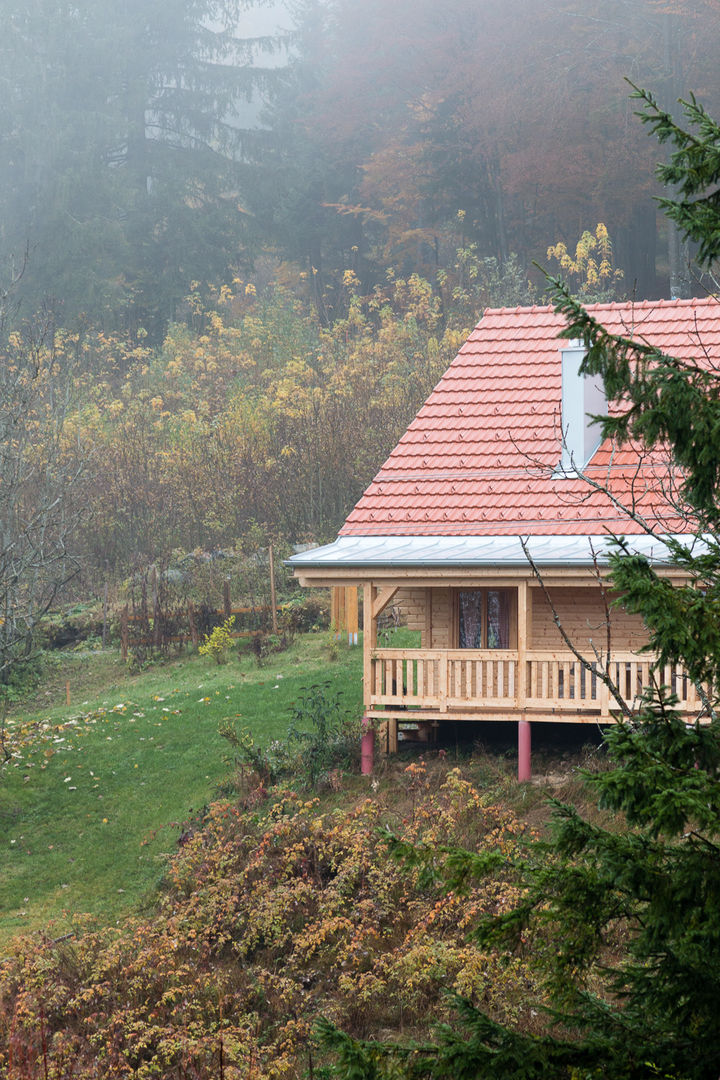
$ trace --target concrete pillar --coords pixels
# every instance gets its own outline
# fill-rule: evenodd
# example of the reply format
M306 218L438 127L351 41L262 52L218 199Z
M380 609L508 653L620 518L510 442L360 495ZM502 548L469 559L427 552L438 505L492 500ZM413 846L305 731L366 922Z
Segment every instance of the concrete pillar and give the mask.
M531 723L525 719L521 719L518 723L518 782L525 782L531 779Z
M375 734L371 721L364 717L362 723L363 733L361 737L361 775L372 775L374 763L374 756Z

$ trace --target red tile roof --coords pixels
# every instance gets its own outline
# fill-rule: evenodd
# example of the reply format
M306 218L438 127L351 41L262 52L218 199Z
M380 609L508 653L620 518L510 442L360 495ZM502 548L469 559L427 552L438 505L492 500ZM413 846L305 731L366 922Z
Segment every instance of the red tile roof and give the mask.
M605 531L639 533L642 527L628 519L605 493L596 491L580 478L557 476L560 459L561 349L569 344L557 336L566 323L551 307L488 309L346 521L340 535L426 535L597 534ZM673 356L720 362L720 301L710 299L595 305L588 308L610 331L641 340ZM635 446L613 447L606 441L594 455L585 472L626 502L631 497L663 532L683 532L683 525L660 492L668 489L668 464L661 454L642 455Z

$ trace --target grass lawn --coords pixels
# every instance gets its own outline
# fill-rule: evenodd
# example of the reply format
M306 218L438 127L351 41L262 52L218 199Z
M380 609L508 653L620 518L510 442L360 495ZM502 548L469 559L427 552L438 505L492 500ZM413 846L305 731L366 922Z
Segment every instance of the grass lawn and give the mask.
M137 907L161 881L168 853L174 849L182 823L209 802L229 768L224 760L231 747L217 734L220 721L228 717L250 730L258 745L285 736L292 707L302 689L316 682L329 682L359 716L362 706L362 648L340 649L337 660L329 657L327 635L304 635L285 653L269 657L262 669L248 656L219 666L207 658L186 656L132 677L109 651L79 658L74 654L51 673L51 678L27 712L13 710L7 728L23 745L0 773L0 847L4 852L0 882L0 940L26 930L46 929L56 938L89 918L105 925ZM65 706L65 681L70 683L73 706ZM37 709L46 693L47 707Z

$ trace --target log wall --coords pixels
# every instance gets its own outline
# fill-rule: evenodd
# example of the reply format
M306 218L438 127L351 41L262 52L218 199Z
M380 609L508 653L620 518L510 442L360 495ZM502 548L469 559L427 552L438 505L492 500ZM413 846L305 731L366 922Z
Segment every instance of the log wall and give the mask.
M549 590L553 605L568 636L582 651L592 640L597 648L604 652L606 648L605 612L599 588L594 587L570 587ZM561 635L554 621L551 608L540 589L534 586L530 589L531 607L531 629L529 647L534 650L549 651L566 648ZM620 608L611 608L611 646L613 650L635 651L647 642L647 635L641 618Z

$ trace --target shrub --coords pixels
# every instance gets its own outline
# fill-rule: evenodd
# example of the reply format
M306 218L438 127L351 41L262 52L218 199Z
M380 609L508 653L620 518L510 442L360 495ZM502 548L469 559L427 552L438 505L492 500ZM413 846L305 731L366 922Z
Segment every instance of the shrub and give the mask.
M302 692L302 696L294 706L288 731L288 746L297 746L300 769L309 787L315 787L322 776L326 776L335 768L352 768L358 764L360 748L360 721L348 713L341 703L341 693L331 691L329 683L313 685Z
M330 624L330 608L328 595L322 593L318 594L316 590L310 594L306 593L295 596L281 606L281 622L294 632L309 632L328 628Z
M213 630L210 634L205 636L203 643L199 646L198 651L201 656L212 656L218 665L226 663L228 658L227 653L233 642L232 631L235 620L235 616L230 616L227 620Z
M538 1023L532 1010L539 995L530 952L508 959L465 939L485 912L506 910L517 895L509 866L524 833L524 824L453 771L446 775L415 770L416 810L412 823L391 815L401 840L417 845L471 843L480 854L503 852L497 871L461 894L444 895L418 867L403 868L390 855L380 827L387 818L382 799L362 799L342 808L276 788L268 802L242 809L231 801L216 802L187 823L169 871L161 907L148 915L96 933L79 932L70 940L26 937L0 967L0 1074L14 1078L170 1080L245 1077L261 1080L330 1075L326 1054L311 1046L311 1031L317 1016L325 1014L353 1035L378 1040L393 1026L414 1039L428 1039L428 1017L441 1022L452 1017L452 991L481 1002L499 1022L518 1017L525 1028Z

